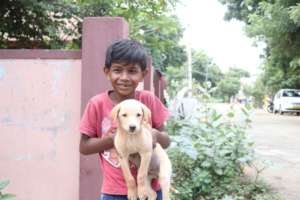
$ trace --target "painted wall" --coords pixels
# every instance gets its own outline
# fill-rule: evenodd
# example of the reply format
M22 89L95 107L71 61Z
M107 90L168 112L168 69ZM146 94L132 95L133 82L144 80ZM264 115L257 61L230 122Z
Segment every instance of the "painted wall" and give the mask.
M4 59L0 57L0 159L0 180L9 179L11 182L5 191L16 194L18 200L75 200L79 199L79 155L78 147L79 141L78 126L80 118L81 93L81 59Z
M82 51L40 50L0 50L0 180L10 179L11 183L5 191L16 194L18 200L97 200L100 193L102 175L99 168L99 160L98 155L83 156L79 154L79 134L78 129L81 113L84 109L89 98L111 88L103 73L103 68L106 48L114 41L128 37L128 23L120 17L93 17L84 19L83 28L83 38ZM151 60L149 57L149 66L150 72L140 87L154 92L153 79L153 70L151 66Z

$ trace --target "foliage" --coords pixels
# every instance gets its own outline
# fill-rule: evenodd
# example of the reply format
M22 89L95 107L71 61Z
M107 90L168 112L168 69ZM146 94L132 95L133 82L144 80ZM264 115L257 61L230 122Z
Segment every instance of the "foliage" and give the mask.
M199 87L194 90L202 93L198 97L201 104L196 108L194 113L185 119L179 119L174 116L169 121L167 125L167 129L172 138L173 143L169 151L169 155L172 161L173 169L173 186L179 192L173 194L173 198L179 200L262 200L280 200L275 195L271 195L268 186L257 180L253 182L245 178L243 174L244 167L251 164L254 158L253 143L247 136L246 131L250 126L251 120L251 108L248 104L239 111L230 110L228 113L221 114L216 111L210 103L213 90L209 84L206 84L205 88Z
M5 187L9 184L9 181L7 180L5 181L0 181L0 200L7 200L14 199L15 197L15 195L11 194L3 194L2 192Z
M281 88L300 88L300 53L300 5L298 0L218 0L227 6L228 10L225 16L225 19L237 19L246 22L246 32L250 37L255 38L257 42L263 42L266 46L263 57L265 61L264 66L263 82L272 93Z
M170 156L172 160L174 171L174 185L179 192L176 198L181 200L194 199L200 199L201 196L207 199L219 199L226 195L226 188L238 177L242 174L243 166L252 160L253 155L252 148L252 144L246 137L245 130L249 125L250 121L249 116L249 107L243 108L243 112L246 118L240 123L233 122L234 112L227 113L227 116L223 116L214 109L205 103L211 98L206 92L202 94L202 101L204 98L204 103L201 107L197 108L194 116L182 120L174 119L170 120L168 126L168 133L172 135L172 139L176 144L170 149ZM199 90L203 91L203 87Z
M242 69L236 68L229 68L229 69L225 74L221 81L218 83L217 88L218 86L217 95L223 98L224 100L224 101L228 102L232 96L235 96L240 91L241 87L240 79L244 77L249 77L249 72L246 71Z
M212 86L216 86L219 81L221 80L223 75L219 67L214 63L213 64L213 60L207 56L204 52L200 51L194 51L196 50L192 51L192 64L193 70L192 75L195 80L200 83L205 83L203 82L208 81L212 83Z
M122 0L113 1L109 0L81 0L79 1L84 8L84 12L83 16L122 16L128 21L130 28L130 37L139 41L145 45L149 50L152 56L153 66L165 70L166 67L171 66L177 67L181 66L186 59L186 57L183 46L179 45L179 41L183 33L183 29L180 24L178 19L174 16L170 15L170 11L174 8L178 0L147 1L145 0L128 1Z
M235 78L239 78L239 79L244 77L248 77L250 76L249 72L243 69L231 67L231 69L230 67L227 73L227 75Z
M146 16L142 16L137 18L139 20L135 20L131 26L131 37L143 43L150 51L152 58L153 66L161 69L165 71L167 67L181 67L186 60L186 54L184 46L178 44L183 34L183 30L176 16L159 16L154 18Z
M243 88L243 92L247 98L252 98L253 102L252 102L254 107L257 108L261 108L263 105L263 101L266 96L268 96L265 90L265 86L262 83L261 78L258 78L254 84L255 85L245 85Z
M236 78L232 78L228 76L224 76L226 77L220 81L218 85L218 95L223 97L223 98L225 102L229 102L231 97L237 94L240 90L241 89L240 80Z
M0 48L57 48L63 45L66 40L70 38L77 38L79 37L77 32L78 22L76 15L78 11L76 6L65 0L42 1L36 0L2 0L0 8Z
M186 76L187 78L185 69L183 66L178 68L176 67L168 67L165 72L167 80L167 92L170 97L170 98L174 98L177 94L180 89L181 88L185 85L187 85Z
M214 88L220 81L223 77L224 76L219 67L215 64L211 58L202 51L194 50L192 50L192 73L193 81L197 83L198 84L202 84L207 81L211 83ZM165 73L167 78L168 84L168 92L171 97L174 97L182 86L187 84L185 78L186 80L187 74L187 63L184 65L176 67L167 67Z
M170 14L172 9L174 8L178 0L165 0L155 1L137 0L133 1L121 0L112 1L110 0L55 0L51 1L27 0L2 0L0 8L0 48L65 48L69 49L76 48L80 48L81 44L82 24L83 18L87 16L119 16L123 17L129 22L130 30L130 37L139 41L149 48L152 56L154 66L163 70L169 66L177 67L182 65L186 58L183 46L179 45L179 41L183 33L183 29L180 24L178 19Z

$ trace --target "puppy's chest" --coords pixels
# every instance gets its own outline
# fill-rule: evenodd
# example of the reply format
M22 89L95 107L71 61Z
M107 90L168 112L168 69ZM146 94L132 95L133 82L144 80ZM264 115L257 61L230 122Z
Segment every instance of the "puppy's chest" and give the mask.
M145 144L144 141L137 138L131 138L126 140L125 145L127 150L130 154L139 152L145 148Z
M152 136L150 131L146 130L144 132L139 134L133 135L124 135L119 137L118 140L118 144L116 145L120 146L115 148L120 148L120 149L123 153L124 151L128 153L129 154L148 151L152 149Z

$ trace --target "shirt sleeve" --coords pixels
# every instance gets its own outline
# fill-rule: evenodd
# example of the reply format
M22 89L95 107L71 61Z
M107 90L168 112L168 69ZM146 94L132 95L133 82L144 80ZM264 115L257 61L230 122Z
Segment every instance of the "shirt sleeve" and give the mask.
M164 125L164 124L167 120L169 117L169 112L168 110L160 100L159 98L154 95L153 95L151 104L152 120L152 124L153 128L159 128Z
M89 136L90 137L97 137L97 112L96 107L90 100L86 107L83 115L80 122L80 125L79 129L81 133Z

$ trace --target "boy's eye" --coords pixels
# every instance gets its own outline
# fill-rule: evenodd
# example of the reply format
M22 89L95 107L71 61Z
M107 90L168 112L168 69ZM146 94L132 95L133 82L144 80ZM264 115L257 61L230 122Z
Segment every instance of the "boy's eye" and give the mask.
M140 117L142 115L139 113L137 113L137 117Z
M122 114L123 117L127 117L127 114Z
M134 68L133 69L129 69L128 71L130 74L137 73L138 70Z
M122 70L118 68L114 68L112 71L116 73L120 73Z

